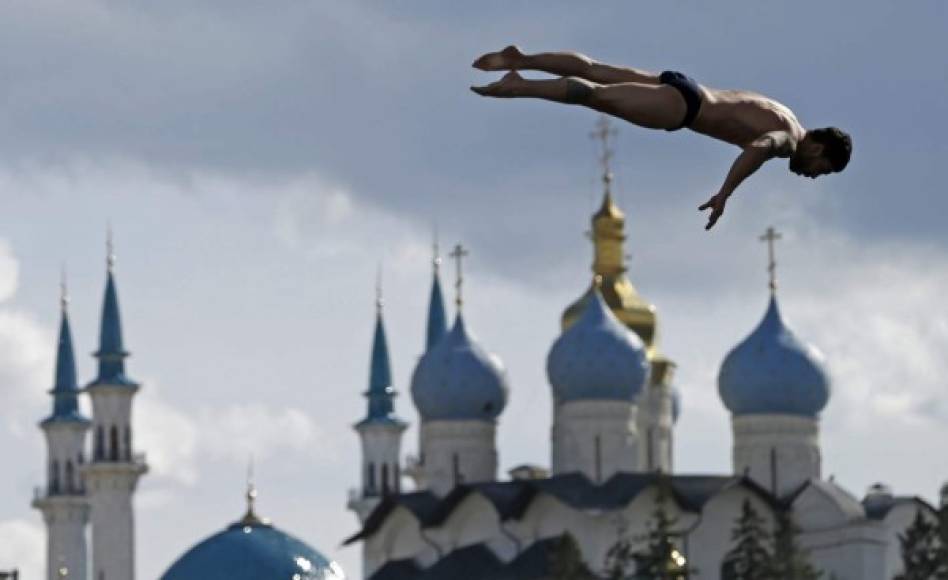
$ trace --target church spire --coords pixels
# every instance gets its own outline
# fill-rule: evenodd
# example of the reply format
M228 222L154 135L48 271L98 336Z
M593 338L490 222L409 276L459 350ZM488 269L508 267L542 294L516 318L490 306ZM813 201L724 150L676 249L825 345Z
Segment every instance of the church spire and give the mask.
M135 384L126 377L125 372L124 360L129 354L124 348L120 313L114 276L115 260L112 232L109 227L107 242L107 276L106 285L101 316L99 349L93 354L98 360L98 373L95 383L122 384L132 385Z
M445 335L447 328L445 308L439 277L439 273L441 261L437 232L435 232L433 247L433 258L432 262L433 272L433 278L429 301L425 350L427 352Z

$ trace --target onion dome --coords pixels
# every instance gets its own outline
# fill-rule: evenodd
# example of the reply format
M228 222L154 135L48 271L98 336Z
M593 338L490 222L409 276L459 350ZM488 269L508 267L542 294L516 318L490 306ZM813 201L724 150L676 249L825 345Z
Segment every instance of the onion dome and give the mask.
M251 488L248 492L249 507L245 516L222 531L204 540L186 552L166 571L160 580L345 580L345 575L340 566L300 540L274 527L265 520L257 517L253 510L253 502L256 492Z
M718 375L719 393L726 407L735 415L760 414L776 414L795 415L815 418L827 404L830 393L830 382L822 356L817 349L799 340L787 326L779 311L776 298L772 296L765 315L755 330L726 356Z
M643 388L649 373L649 366L643 341L616 318L604 301L598 289L594 285L585 309L575 323L562 333L553 345L547 358L547 372L557 403L582 400L611 400L631 402Z
M507 402L508 390L504 369L499 358L489 353L468 334L463 316L459 314L452 329L423 355L413 373L411 390L414 402L423 420L471 420L494 421L503 410Z

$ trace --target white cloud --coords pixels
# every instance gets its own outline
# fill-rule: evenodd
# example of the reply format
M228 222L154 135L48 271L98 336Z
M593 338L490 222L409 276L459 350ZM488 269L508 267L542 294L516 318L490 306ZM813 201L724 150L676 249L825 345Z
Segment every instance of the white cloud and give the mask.
M29 521L18 519L0 521L0 570L7 571L11 569L17 569L24 580L34 578L42 578L45 574L45 532L40 526Z
M52 378L53 339L33 317L25 313L6 307L0 309L0 397L5 403L0 411L0 419L5 427L15 435L20 436L33 426L34 420L39 414ZM16 293L19 264L9 245L0 238L0 302L11 298Z
M15 293L18 285L19 267L19 263L12 251L8 243L4 240L0 240L0 303L10 299Z
M221 408L203 409L199 414L201 449L214 456L245 463L252 455L255 459L264 459L279 452L292 451L314 451L325 458L334 452L331 448L319 444L326 440L308 414L293 408L276 408L258 403L244 403Z
M166 402L160 397L154 384L149 382L147 389L143 389L135 405L135 421L138 428L136 447L145 451L150 468L154 475L192 486L197 481L196 454L199 434L194 419Z

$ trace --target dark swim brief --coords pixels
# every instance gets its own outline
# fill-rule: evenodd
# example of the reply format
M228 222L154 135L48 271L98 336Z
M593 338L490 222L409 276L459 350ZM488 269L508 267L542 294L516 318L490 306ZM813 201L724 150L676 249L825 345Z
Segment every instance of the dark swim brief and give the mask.
M663 71L659 77L660 83L672 86L680 92L686 103L686 111L683 119L680 125L666 130L673 131L690 126L696 117L700 109L702 101L702 93L696 81L688 76L676 71Z

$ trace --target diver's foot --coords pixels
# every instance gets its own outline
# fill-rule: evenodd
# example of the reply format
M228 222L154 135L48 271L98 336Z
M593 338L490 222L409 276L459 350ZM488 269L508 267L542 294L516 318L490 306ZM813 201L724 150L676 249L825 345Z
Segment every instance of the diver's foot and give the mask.
M475 60L472 66L483 71L491 71L510 70L518 68L524 56L521 50L517 46L511 45L498 52L487 53Z
M517 89L523 81L522 77L513 70L502 77L499 81L483 86L472 86L471 90L482 96L498 97L502 98L509 97L514 97Z

